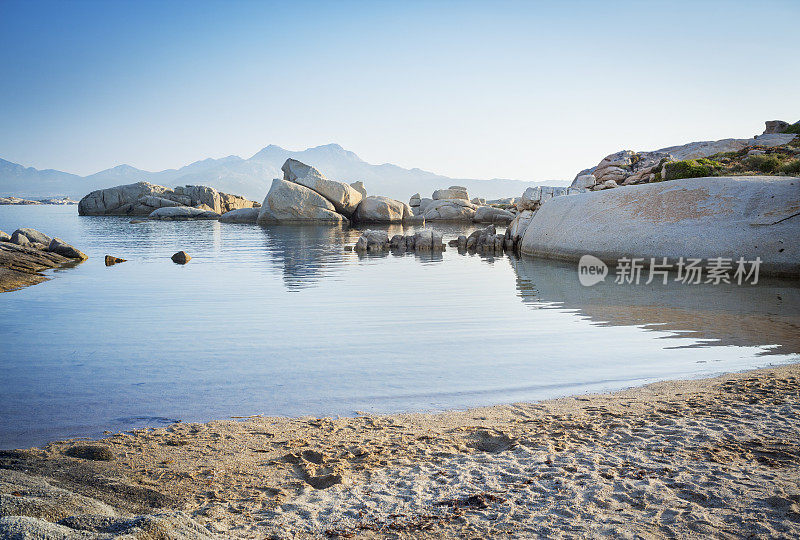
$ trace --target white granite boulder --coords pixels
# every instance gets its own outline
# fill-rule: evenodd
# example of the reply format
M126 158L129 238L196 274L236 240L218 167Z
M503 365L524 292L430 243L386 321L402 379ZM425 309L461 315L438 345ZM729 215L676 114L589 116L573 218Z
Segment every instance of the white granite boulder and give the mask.
M229 223L233 223L256 224L261 208L259 207L254 207L252 208L243 208L232 210L221 215L219 219L220 222Z
M782 177L715 177L674 180L667 182L651 183L555 198L544 205L533 215L521 243L521 253L538 257L568 260L576 260L587 253L613 264L621 257L656 258L667 257L676 262L680 257L706 259L719 257L749 260L761 259L760 273L799 277L800 273L800 222L796 214L800 206L800 178Z
M332 203L327 199L315 191L299 184L287 180L275 179L262 205L256 222L261 225L279 223L325 223L338 224L347 222L347 218L336 212Z
M426 205L422 214L426 220L435 221L472 221L478 207L465 199L460 198L458 199L442 199L438 200L434 199L431 203Z
M394 223L403 221L411 218L413 214L409 205L404 203L387 197L375 196L369 196L361 201L356 210L353 216L354 221L366 223Z
M440 189L433 192L432 198L435 200L439 200L458 199L469 200L468 194L466 188L462 186L451 186L447 189Z
M513 213L507 210L490 206L480 206L476 210L472 220L479 223L485 222L488 223L509 223L516 217Z
M328 179L315 168L293 159L287 159L282 168L284 175L284 180L304 186L316 192L330 201L336 211L348 217L352 216L363 197L362 193L349 185L345 183Z

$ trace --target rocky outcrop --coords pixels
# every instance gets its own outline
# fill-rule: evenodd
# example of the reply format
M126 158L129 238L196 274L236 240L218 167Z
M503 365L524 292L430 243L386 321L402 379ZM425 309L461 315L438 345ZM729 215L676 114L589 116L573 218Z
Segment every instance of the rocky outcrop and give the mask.
M8 291L42 282L48 279L40 273L45 270L74 264L86 259L86 255L65 242L57 238L53 239L46 235L34 229L25 228L16 230L6 241L0 241L0 292Z
M261 208L242 208L227 212L221 216L220 215L219 221L225 223L233 223L256 224Z
M134 215L147 216L159 208L183 206L192 207L207 206L212 212L221 213L240 208L251 208L259 204L238 196L219 192L207 186L180 186L172 190L168 188L146 182L138 182L94 191L82 198L78 205L79 215Z
M323 223L338 224L347 223L347 218L336 212L334 205L324 197L312 189L287 180L275 179L262 205L256 222L261 225L281 223Z
M0 242L11 242L11 236L4 232L5 231L0 230Z
M800 245L796 241L800 233L800 178L763 177L720 177L683 179L551 199L533 215L521 243L521 252L531 256L575 261L585 254L591 254L609 263L615 263L620 257L657 258L666 257L674 261L690 258L708 259L719 257L752 261L760 257L762 274L800 276Z
M771 134L782 133L792 125L787 122L780 120L773 120L771 121L765 121L765 130L762 134Z
M741 152L753 147L770 148L788 144L797 136L790 133L786 134L771 130L778 128L767 121L767 130L763 135L748 139L726 139L715 141L704 141L669 147L654 151L644 152L637 152L630 150L623 150L607 156L600 161L597 166L578 172L571 187L590 188L596 190L606 189L618 185L628 185L646 183L663 179L662 171L665 164L672 161L696 160L724 153Z
M282 167L284 174L284 180L298 184L313 190L329 201L334 207L335 211L340 213L349 218L355 211L363 197L359 191L345 183L328 179L315 168L293 159L288 159Z
M8 197L0 197L0 205L40 205L44 203L34 200L30 200L12 196Z
M213 211L199 208L182 206L177 206L173 207L165 207L159 208L150 213L148 218L155 220L210 220L217 219L221 216Z
M369 196L361 201L356 210L353 216L354 221L362 223L396 223L408 220L413 216L409 205L387 197L375 196Z

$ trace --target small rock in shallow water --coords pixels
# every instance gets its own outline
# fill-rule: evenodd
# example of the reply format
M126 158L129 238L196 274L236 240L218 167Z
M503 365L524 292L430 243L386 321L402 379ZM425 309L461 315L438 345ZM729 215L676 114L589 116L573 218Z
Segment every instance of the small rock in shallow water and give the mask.
M180 264L184 264L188 263L191 259L190 255L184 251L181 251L176 253L171 257L173 262Z
M353 251L353 246L349 245L346 245L344 248L344 250L350 252L348 251Z
M113 454L110 449L104 446L96 445L78 445L69 448L64 453L68 456L83 459L99 461L110 461L115 459Z
M116 257L110 255L106 255L105 258L105 265L107 266L111 266L118 263L125 262L127 260Z
M128 223L135 224L145 223L148 221L144 220L134 219L136 220L132 220Z

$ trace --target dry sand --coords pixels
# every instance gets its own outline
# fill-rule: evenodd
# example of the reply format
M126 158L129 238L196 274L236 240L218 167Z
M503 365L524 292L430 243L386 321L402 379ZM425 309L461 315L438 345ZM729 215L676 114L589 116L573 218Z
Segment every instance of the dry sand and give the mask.
M722 538L799 538L800 532L800 367L796 364L702 380L665 382L611 394L579 396L532 404L517 404L435 414L364 415L354 418L249 418L199 424L179 423L166 428L111 435L90 444L106 446L114 457L110 462L65 456L68 449L86 441L59 441L44 448L1 453L0 469L0 490L7 504L0 503L0 515L9 515L10 497L29 498L27 515L42 514L37 494L21 484L36 476L124 516L180 511L176 537L199 537L201 531L229 538L355 537L578 538L604 536L647 538L706 536ZM53 523L65 515L57 513L43 518Z

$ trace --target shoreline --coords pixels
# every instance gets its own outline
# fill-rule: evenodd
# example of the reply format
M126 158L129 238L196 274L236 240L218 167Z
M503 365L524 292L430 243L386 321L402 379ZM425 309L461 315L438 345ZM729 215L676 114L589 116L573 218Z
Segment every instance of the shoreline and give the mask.
M177 538L191 530L231 537L441 537L509 535L641 535L658 537L695 535L796 537L800 532L800 429L794 420L800 415L800 362L708 378L665 381L605 394L587 394L535 402L432 413L412 413L332 418L252 417L138 430L90 442L85 439L53 442L42 448L0 452L0 492L8 494L35 476L114 512L118 517L146 514L169 525ZM66 456L73 446L99 447L111 461ZM67 517L48 509L40 515L43 526ZM33 507L48 506L41 489Z

